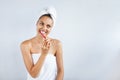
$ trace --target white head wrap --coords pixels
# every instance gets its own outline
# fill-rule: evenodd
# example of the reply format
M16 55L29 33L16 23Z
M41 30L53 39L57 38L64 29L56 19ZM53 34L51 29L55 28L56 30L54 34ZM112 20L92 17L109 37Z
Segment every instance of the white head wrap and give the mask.
M40 17L45 14L50 14L53 20L53 27L55 25L56 19L56 11L54 7L48 7L44 9L40 12Z

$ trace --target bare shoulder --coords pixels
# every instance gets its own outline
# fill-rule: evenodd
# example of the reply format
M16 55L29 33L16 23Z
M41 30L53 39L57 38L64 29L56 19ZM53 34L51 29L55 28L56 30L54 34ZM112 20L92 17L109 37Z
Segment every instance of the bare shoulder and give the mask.
M28 48L26 49L30 49L31 45L31 39L23 41L20 45L20 47L22 50Z
M62 44L60 40L56 39L51 39L54 41L55 45L56 52L55 53L56 57L60 57L63 53L62 48Z
M62 46L62 42L60 40L56 39L52 39L55 44L56 47L61 47Z

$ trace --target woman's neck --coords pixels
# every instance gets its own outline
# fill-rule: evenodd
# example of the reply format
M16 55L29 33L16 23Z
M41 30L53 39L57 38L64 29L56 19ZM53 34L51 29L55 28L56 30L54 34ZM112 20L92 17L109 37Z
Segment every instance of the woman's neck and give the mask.
M39 35L36 35L35 39L39 42L41 42L39 43L43 42L43 37Z

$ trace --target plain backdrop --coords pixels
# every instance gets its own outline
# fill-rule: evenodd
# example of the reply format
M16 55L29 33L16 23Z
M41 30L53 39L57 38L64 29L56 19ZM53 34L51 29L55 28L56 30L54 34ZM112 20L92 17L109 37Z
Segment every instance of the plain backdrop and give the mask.
M63 46L64 69L65 68L64 80L120 80L120 0L0 0L0 80L26 80L27 72L23 60L20 49L20 43L25 40L34 37L36 34L36 22L39 17L39 14L41 10L45 7L49 6L53 6L56 8L57 12L57 19L55 27L52 30L51 34L49 35L50 37L58 39L62 42Z

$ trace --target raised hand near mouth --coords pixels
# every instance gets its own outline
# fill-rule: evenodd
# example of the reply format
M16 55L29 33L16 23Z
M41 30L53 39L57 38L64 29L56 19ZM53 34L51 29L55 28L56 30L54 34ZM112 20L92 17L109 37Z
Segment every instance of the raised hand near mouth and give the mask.
M41 31L40 32L40 33L44 39L46 39L45 32Z
M45 37L44 33L41 32L40 34L42 35L43 39L42 48L41 53L43 54L47 54L50 48L50 39L46 38L46 35Z

